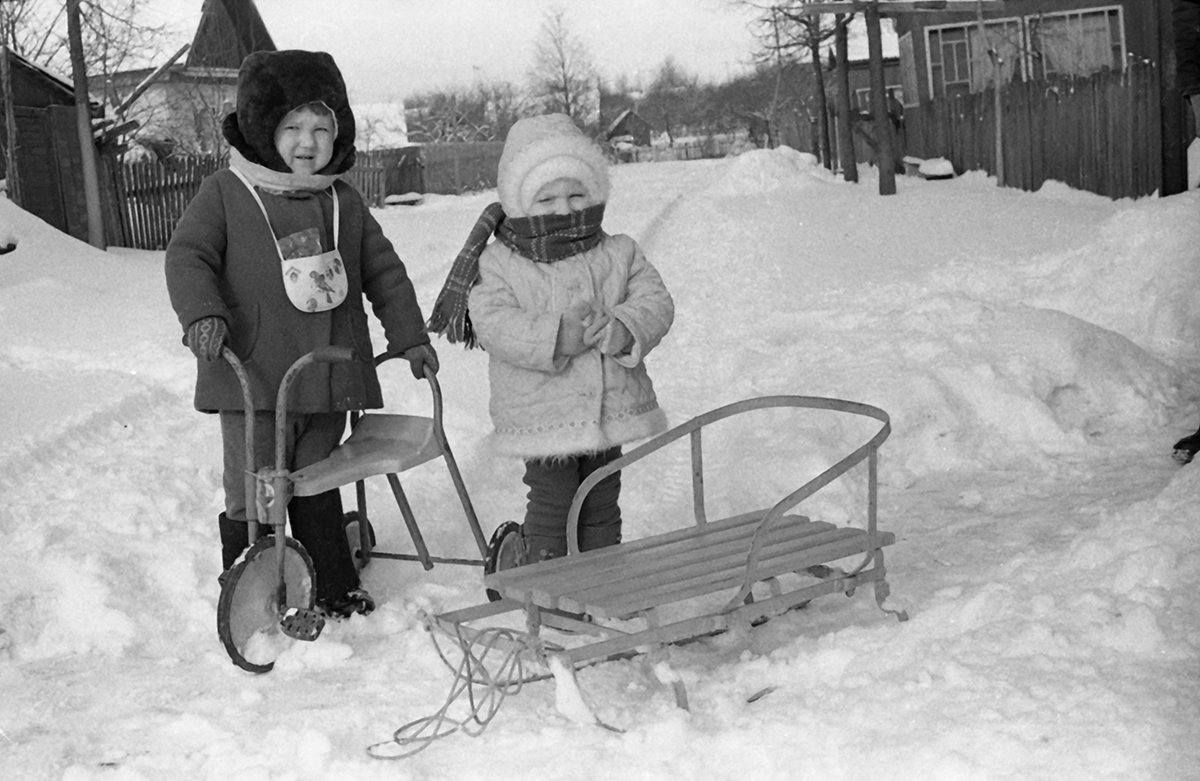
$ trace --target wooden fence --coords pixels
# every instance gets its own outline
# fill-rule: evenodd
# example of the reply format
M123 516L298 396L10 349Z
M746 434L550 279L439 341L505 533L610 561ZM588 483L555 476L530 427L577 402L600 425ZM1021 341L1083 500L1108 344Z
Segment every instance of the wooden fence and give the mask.
M485 190L496 186L497 167L503 147L503 142L430 144L423 147L424 177L424 193L459 194L469 191Z
M106 201L105 218L108 245L151 250L164 250L177 222L197 192L204 178L228 164L224 158L211 155L173 158L169 162L147 161L121 163L111 157L104 158ZM387 194L412 191L389 189L403 160L403 154L398 156L399 161L389 165L387 154L372 153L359 156L359 163L342 177L362 194L367 204L373 207L383 207Z
M1086 78L1067 78L1011 83L1001 90L1004 185L1034 191L1048 180L1057 180L1076 188L1115 198L1149 196L1160 188L1162 179L1161 112L1159 102L1159 72L1153 63L1129 63L1123 71L1108 71ZM994 94L990 91L925 103L905 113L906 154L926 159L940 157L950 160L956 171L981 170L996 175Z
M108 245L153 250L165 249L175 225L198 190L203 179L223 166L225 161L215 156L174 158L169 164L152 161L121 163L111 157L105 157L106 188L112 207L106 210L106 235Z

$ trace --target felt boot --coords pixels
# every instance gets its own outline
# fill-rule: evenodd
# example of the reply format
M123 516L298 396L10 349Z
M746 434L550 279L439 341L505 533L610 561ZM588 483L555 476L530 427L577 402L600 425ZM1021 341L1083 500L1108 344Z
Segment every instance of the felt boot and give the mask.
M221 513L218 519L220 536L222 548L222 571L227 571L231 568L241 554L249 547L248 530L248 522L229 519L225 513Z
M1173 457L1179 464L1187 464L1191 462L1200 448L1200 430L1195 433L1187 436L1176 442L1173 448Z
M562 557L567 555L568 548L565 536L561 534L547 534L532 530L527 521L522 530L527 551L525 563L534 563L554 558Z
M582 507L578 535L579 548L582 552L614 545L620 542L622 521L619 500L621 485L621 472L616 472L600 481L587 496Z
M360 588L360 581L344 531L341 496L337 489L309 497L292 497L287 508L293 537L302 545L311 558L316 576L316 601L320 604L342 599L351 592Z

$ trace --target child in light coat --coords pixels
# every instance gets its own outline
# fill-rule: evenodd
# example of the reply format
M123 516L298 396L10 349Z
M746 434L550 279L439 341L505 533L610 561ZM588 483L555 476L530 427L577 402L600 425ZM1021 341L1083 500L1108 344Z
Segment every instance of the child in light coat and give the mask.
M498 170L499 203L487 208L453 267L429 325L453 341L482 345L489 354L490 410L495 429L491 439L499 452L524 459L528 501L522 532L529 562L566 555L566 518L577 488L589 475L621 456L622 445L660 433L667 426L644 361L667 333L674 319L674 303L661 278L632 237L604 233L601 224L610 186L605 155L563 114L521 119L508 133ZM578 545L582 551L616 544L621 539L620 471L606 477L589 493L580 513Z
M251 53L239 70L236 111L226 117L222 131L231 146L231 166L208 177L179 221L165 254L166 283L186 344L197 357L196 409L219 416L223 441L225 509L218 518L223 566L228 571L248 545L246 470L274 463L274 409L281 380L293 362L318 346L352 347L357 358L349 363L314 364L298 375L289 402L286 429L286 467L292 471L324 459L340 443L349 411L383 406L363 300L365 295L382 324L389 351L406 357L416 377L438 366L407 271L358 193L337 176L354 165L355 123L341 74L328 53L295 50ZM316 572L316 606L334 618L371 612L375 602L362 587L345 537L340 493L334 489L316 496L291 498L287 509L292 533L310 555ZM233 369L220 357L226 345L239 357L249 376L255 402L254 466L245 464L245 413L241 388Z

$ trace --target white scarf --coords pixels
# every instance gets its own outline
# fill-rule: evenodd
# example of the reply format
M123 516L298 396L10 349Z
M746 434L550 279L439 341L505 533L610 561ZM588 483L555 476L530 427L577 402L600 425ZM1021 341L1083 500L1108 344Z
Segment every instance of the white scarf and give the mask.
M230 147L230 168L240 172L253 185L269 192L276 193L303 191L321 191L329 189L339 177L334 175L311 174L288 172L279 172L249 161L235 148Z

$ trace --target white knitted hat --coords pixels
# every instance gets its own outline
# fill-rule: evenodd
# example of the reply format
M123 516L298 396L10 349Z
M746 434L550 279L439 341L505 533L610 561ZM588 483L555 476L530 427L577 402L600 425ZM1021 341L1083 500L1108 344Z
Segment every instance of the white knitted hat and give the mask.
M545 184L559 178L570 178L579 181L597 204L607 202L609 193L608 162L600 148L577 128L571 119L563 114L549 114L519 120L509 131L498 167L498 196L506 214L511 217L526 217L535 194Z

